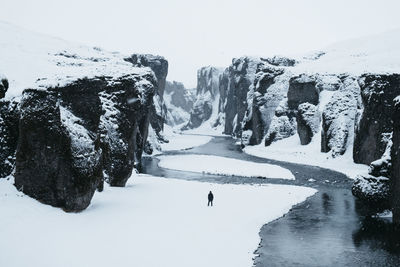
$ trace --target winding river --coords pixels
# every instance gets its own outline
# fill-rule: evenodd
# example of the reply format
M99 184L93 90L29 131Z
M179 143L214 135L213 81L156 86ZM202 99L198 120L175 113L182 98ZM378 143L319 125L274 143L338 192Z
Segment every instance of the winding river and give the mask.
M257 256L254 260L254 266L400 266L400 232L395 230L390 222L386 220L362 216L362 208L352 195L350 190L352 181L343 174L328 169L267 159L256 157L243 153L239 147L234 144L234 140L228 137L216 137L206 144L192 149L163 153L167 155L200 154L221 156L256 162L261 162L279 165L290 170L295 176L297 180L246 178L242 177L211 175L163 169L158 166L158 159L149 157L143 159L143 173L170 178L180 178L186 180L194 180L207 182L240 184L251 183L268 183L298 185L316 188L318 193L292 208L287 214L280 218L263 226L260 232L261 241L256 252Z

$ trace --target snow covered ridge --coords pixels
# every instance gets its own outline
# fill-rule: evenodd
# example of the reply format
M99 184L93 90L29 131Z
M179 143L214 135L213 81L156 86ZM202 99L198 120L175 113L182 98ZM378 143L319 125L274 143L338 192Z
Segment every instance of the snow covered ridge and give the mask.
M133 67L132 64L124 60L125 56L119 53L109 52L96 47L91 47L80 45L44 35L33 33L6 23L0 21L0 33L2 37L0 41L0 71L8 80L10 85L6 97L9 98L20 95L24 89L30 88L32 89L64 86L78 79L83 78L105 77L116 78L126 75L133 74L142 75L152 73L151 68L139 67Z
M150 122L159 132L162 128L164 120L162 95L168 70L168 62L160 56L144 55L133 55L129 57L97 48L83 46L43 35L32 33L4 23L0 23L0 63L1 82L0 91L0 132L2 136L0 140L0 178L7 177L14 169L15 186L26 194L47 204L62 208L67 211L79 211L88 207L96 189L102 190L104 180L113 186L124 186L134 170L141 162L142 153L147 143L148 128ZM155 101L161 109L156 109Z

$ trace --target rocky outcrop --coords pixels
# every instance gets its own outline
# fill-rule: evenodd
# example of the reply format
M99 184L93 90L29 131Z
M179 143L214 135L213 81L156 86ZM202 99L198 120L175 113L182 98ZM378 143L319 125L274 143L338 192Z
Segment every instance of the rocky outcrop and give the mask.
M96 188L101 187L104 178L111 186L124 186L131 174L133 169L141 163L141 157L146 141L153 96L157 84L150 72L148 74L124 76L111 81L106 78L82 79L60 88L50 88L46 90L25 90L20 105L19 133L16 157L15 186L26 194L44 203L63 208L67 211L78 211L84 209L88 206Z
M167 112L167 108L164 102L164 92L166 83L166 79L168 72L168 61L164 57L148 54L134 54L130 57L125 59L127 61L131 63L135 66L142 67L149 67L154 73L156 77L157 81L156 93L154 94L154 98L153 100L154 104L151 108L150 118L150 122L152 127L155 131L159 139L163 140L164 139L161 133L164 124L166 120Z
M18 126L19 116L19 111L18 104L16 101L4 100L3 98L0 102L0 178L6 177L11 174L14 168L15 160L15 154L17 146L18 140L18 134L19 130Z
M166 85L164 98L168 113L167 114L167 119L166 123L172 126L183 123L189 121L190 116L189 112L190 112L193 106L195 99L195 94L190 90L185 88L183 84L175 81L171 82L167 81Z
M0 83L0 99L4 98L9 86L8 80L5 78L1 78Z
M366 207L366 215L371 215L391 208L391 200L390 179L387 177L391 177L391 157L390 155L392 147L391 134L385 137L385 152L381 158L371 163L367 174L361 174L357 176L354 183L353 182L352 191L353 195L357 197Z
M385 135L390 134L393 130L393 123L392 119L393 113L393 99L399 94L400 90L399 86L400 82L400 75L364 75L359 79L359 83L361 90L361 96L364 109L359 123L356 129L356 134L354 142L353 158L356 163L370 164L371 162L381 158L386 148L386 144L382 141Z
M282 56L272 56L274 57L267 58L263 58L261 59L267 62L271 65L276 66L280 66L291 67L296 65L297 61L294 59Z
M279 105L275 111L275 115L272 120L269 128L265 137L264 145L269 146L272 142L284 139L294 135L296 133L297 125L296 117L294 112L290 111L287 105L287 98L284 98Z
M278 106L287 93L287 82L285 82L285 77L279 77L285 72L281 69L265 64L259 64L253 85L251 85L247 96L248 106L247 112L243 124L243 131L251 130L251 136L249 144L253 145L258 144L261 142L270 126L275 113L275 111Z
M187 125L182 129L186 129L197 128L204 122L210 119L214 109L214 113L217 114L217 106L220 100L219 83L220 77L222 70L214 67L208 66L200 69L197 74L197 78L196 99L193 105L193 107L190 113L190 119Z
M394 110L392 119L393 121L393 130L392 143L393 141L391 152L391 163L392 163L390 171L391 173L391 193L392 197L391 204L393 215L393 220L396 224L400 224L400 96L396 96L394 103Z
M321 119L321 116L317 106L309 103L303 103L298 106L297 117L296 115L297 123L297 131L300 138L301 145L306 145L310 143L313 137L319 130L320 123Z
M303 74L298 76L292 77L289 82L289 87L287 95L288 99L288 105L289 109L296 110L300 104L305 103L309 103L315 105L319 105L319 96L320 92L316 85L316 81L315 77L310 76Z
M84 209L88 206L102 176L101 153L99 142L95 134L86 129L81 123L82 119L76 116L66 108L61 106L56 92L28 90L24 94L20 107L21 111L19 126L20 131L16 156L15 186L24 193L44 203L63 208L67 211L78 211Z
M240 57L242 58L233 59L231 64L225 71L221 79L220 93L223 106L223 111L225 114L225 122L224 133L236 136L240 136L242 129L242 123L247 111L248 107L247 95L250 90L250 86L253 85L258 67L262 62L260 58Z
M345 153L349 143L352 143L354 136L354 130L358 114L361 109L360 88L356 80L356 79L350 77L345 79L344 83L340 86L339 90L335 92L329 102L325 107L322 115L321 150L323 152L330 152L333 157L339 156Z

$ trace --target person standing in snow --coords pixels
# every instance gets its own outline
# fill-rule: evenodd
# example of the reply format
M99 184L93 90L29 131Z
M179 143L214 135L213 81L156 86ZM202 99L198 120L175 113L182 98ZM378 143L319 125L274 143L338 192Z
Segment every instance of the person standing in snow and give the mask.
M208 195L208 205L209 207L211 203L211 206L213 206L213 202L214 196L212 192L210 191Z

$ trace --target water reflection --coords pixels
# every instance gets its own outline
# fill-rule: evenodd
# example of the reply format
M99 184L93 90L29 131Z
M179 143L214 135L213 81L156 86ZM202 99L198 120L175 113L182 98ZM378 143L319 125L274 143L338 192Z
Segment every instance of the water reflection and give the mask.
M383 249L393 254L400 255L400 227L396 226L389 220L379 218L365 217L360 223L360 228L352 234L354 244L356 247L367 246L373 249Z

